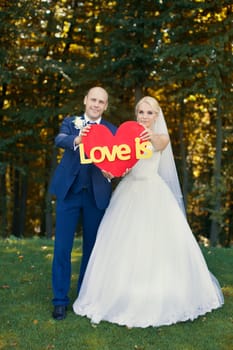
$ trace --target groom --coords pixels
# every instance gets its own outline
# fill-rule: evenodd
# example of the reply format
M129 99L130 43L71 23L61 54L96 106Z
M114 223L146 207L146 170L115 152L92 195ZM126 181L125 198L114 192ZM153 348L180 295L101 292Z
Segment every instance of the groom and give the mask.
M54 254L52 268L52 284L54 297L52 301L54 306L53 314L53 318L60 321L66 317L66 310L69 303L68 293L70 288L71 272L71 255L75 233L79 219L82 215L83 237L83 252L78 283L78 291L79 291L89 258L96 239L97 230L110 199L112 189L109 179L107 178L108 174L103 172L93 164L80 164L79 145L82 141L82 125L93 122L105 125L114 135L117 128L113 125L102 118L102 115L107 108L108 104L108 94L102 87L92 87L84 98L85 112L81 117L73 116L65 118L61 126L60 131L55 140L55 145L65 150L62 159L55 172L50 187L50 192L56 195L56 227L54 249Z

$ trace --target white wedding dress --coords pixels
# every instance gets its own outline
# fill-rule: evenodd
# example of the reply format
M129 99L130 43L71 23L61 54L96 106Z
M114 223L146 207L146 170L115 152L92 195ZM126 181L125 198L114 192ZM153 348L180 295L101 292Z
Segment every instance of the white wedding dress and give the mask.
M192 320L212 310L220 307L224 302L222 292L217 280L209 271L203 256L184 215L171 191L158 173L158 167L160 159L160 152L154 152L152 158L139 160L130 173L123 178L113 194L110 204L100 225L95 246L91 255L79 296L74 303L73 309L76 314L89 317L93 323L98 323L103 320L130 327L142 327L168 325L181 321Z

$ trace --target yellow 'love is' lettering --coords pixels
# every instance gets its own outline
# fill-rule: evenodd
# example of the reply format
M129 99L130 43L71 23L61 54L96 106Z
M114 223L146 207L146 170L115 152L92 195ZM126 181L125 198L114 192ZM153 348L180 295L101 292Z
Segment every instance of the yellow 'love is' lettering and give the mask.
M99 147L101 146L94 147L91 149L90 154L90 158L93 162L97 163L101 163L105 158L109 161L113 161L117 158L121 160L126 160L130 159L130 153L131 151L129 146L125 144L120 144L122 145L114 145L111 152L107 146Z
M148 158L150 158L152 155L152 151L151 147L147 147L152 145L150 141L146 141L142 143L140 143L140 138L135 138L135 142L136 156L137 159Z
M99 146L93 147L90 151L89 158L85 158L84 145L81 143L79 146L80 156L80 160L82 164L88 164L93 162L95 163L99 163L103 162L105 158L111 162L116 160L116 158L123 160L130 160L131 150L128 144L115 145L113 147L111 152L107 146ZM150 147L147 147L152 144L148 141L140 143L140 138L135 138L135 144L136 158L139 159L144 158L148 158L152 156L152 151Z
M92 160L87 158L85 158L84 146L82 143L79 145L80 161L82 164L88 164L92 163Z
M122 144L118 146L118 148L117 157L121 160L129 160L130 158L131 149L130 148L127 144Z

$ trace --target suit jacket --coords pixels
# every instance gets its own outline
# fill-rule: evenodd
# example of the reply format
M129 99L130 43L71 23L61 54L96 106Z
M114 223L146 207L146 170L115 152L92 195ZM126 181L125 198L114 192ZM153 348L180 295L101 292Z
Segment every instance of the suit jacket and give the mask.
M80 159L79 148L74 152L74 140L77 135L79 135L80 130L75 128L74 123L75 116L65 118L60 128L60 132L55 139L55 145L65 149L62 159L56 169L51 182L49 190L53 194L59 199L63 199L67 196L68 192L75 180L79 176L80 168L86 165L80 164ZM109 202L112 189L111 183L103 176L101 170L93 164L91 164L91 182L95 201L98 208L105 209ZM114 135L117 129L114 125L103 119L101 119L101 124L106 126Z

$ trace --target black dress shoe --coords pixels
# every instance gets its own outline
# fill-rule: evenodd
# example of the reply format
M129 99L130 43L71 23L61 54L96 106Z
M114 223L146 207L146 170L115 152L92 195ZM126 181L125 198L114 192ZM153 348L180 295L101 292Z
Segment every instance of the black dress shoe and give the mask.
M66 313L67 307L63 305L59 305L61 306L54 306L54 310L52 314L53 318L56 320L62 320L66 318Z

